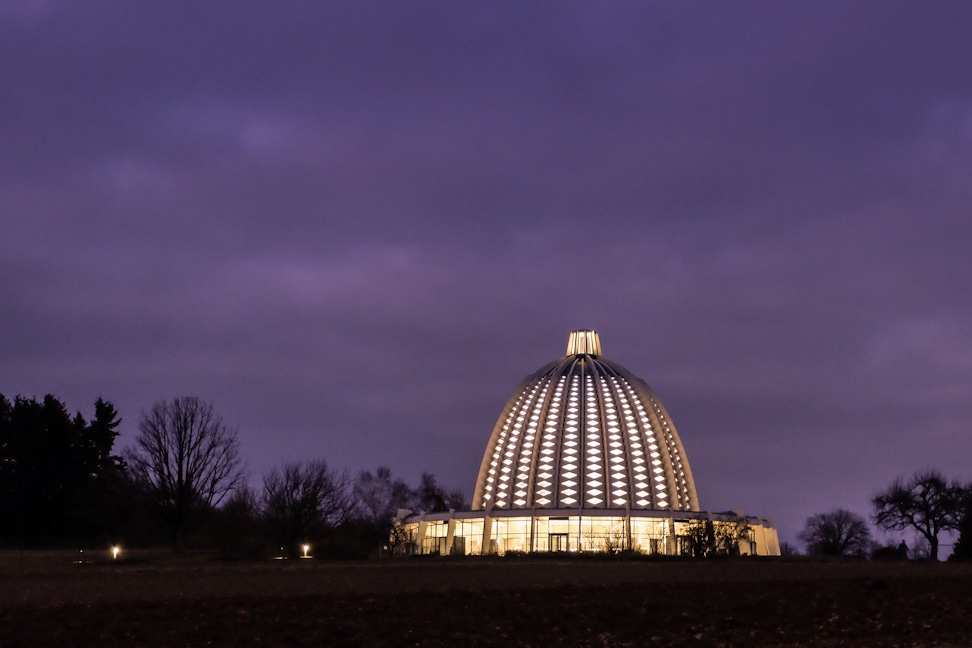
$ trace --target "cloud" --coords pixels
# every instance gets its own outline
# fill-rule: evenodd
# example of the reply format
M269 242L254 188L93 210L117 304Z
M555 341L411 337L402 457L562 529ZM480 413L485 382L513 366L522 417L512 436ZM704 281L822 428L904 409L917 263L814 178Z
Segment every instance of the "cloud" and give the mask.
M791 540L805 516L846 502L865 514L869 492L920 463L961 474L969 383L969 183L972 166L972 81L968 73L967 3L768 5L744 8L716 3L565 3L389 3L254 5L176 2L153 7L103 0L85 3L4 3L0 15L0 84L4 146L0 151L0 392L55 393L79 410L99 395L115 401L125 418L123 442L135 435L139 408L182 393L208 398L240 431L255 474L285 458L318 454L355 470L385 463L412 480L425 470L469 491L490 429L520 379L561 354L571 328L600 329L606 355L652 383L680 427L706 506L774 514Z

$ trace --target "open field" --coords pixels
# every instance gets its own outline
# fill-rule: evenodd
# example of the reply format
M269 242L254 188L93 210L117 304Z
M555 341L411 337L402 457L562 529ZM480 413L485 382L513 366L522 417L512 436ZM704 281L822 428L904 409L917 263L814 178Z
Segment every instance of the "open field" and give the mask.
M331 564L314 560L222 563L198 556L136 555L127 561L75 564L72 553L0 554L0 648L44 646L186 646L369 645L622 646L629 645L766 646L972 646L972 566L764 560L704 562L585 559L410 559Z

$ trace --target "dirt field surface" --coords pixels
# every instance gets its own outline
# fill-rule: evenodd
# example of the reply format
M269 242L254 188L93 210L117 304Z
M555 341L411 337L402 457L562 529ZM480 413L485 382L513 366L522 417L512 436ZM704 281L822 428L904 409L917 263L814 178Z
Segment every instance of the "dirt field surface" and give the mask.
M337 564L313 560L223 563L200 556L136 555L117 562L104 559L78 565L74 554L0 554L0 648L96 646L646 646L972 646L972 566L764 560L702 562L589 559L409 559Z

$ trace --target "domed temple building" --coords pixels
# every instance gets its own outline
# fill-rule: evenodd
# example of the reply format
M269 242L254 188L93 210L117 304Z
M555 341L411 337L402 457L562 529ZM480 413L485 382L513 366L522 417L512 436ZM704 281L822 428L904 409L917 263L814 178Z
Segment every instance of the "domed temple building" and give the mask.
M404 529L418 553L469 554L569 551L634 551L669 555L723 553L780 555L778 536L771 520L745 516L743 512L712 513L701 511L689 459L670 416L650 386L624 368L602 357L599 335L590 329L571 332L566 355L524 379L508 402L489 437L476 484L471 511L413 515L405 520Z

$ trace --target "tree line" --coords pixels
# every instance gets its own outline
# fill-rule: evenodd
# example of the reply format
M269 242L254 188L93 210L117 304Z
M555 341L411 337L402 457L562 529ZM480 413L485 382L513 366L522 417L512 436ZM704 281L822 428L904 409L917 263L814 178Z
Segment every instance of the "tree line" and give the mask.
M395 533L398 521L409 512L463 510L470 508L462 490L445 491L428 472L414 489L384 466L354 475L330 466L324 458L285 463L266 472L257 490L249 485L235 429L226 425L210 403L193 396L158 401L140 414L136 441L117 455L114 447L121 419L113 404L97 398L90 421L79 412L72 416L62 402L50 394L39 400L17 396L12 402L0 393L0 546L25 547L95 546L123 542L133 545L167 545L178 551L191 547L212 548L227 556L301 555L309 544L317 555L363 556L389 550L408 541ZM887 532L913 531L927 543L928 559L938 560L941 533L959 533L951 558L972 561L972 484L948 479L936 470L926 470L896 480L871 498L873 523ZM808 517L799 538L809 554L836 556L901 556L907 547L876 547L866 518L841 508ZM744 524L715 526L700 520L685 537L687 552L696 556L731 554L747 531Z
M927 560L938 561L941 534L954 531L959 534L950 559L972 561L972 484L946 478L940 471L930 469L916 472L909 478L898 478L871 498L872 518L877 527L887 532L913 531L927 546ZM909 550L904 540L897 546L880 547L872 540L869 525L863 516L842 508L838 508L828 512L809 516L799 537L810 555L907 558Z
M193 396L161 400L140 415L135 442L116 455L115 445L121 420L112 403L98 398L90 422L80 412L72 416L62 402L50 394L40 400L18 396L11 401L0 393L0 544L10 547L80 547L122 542L137 546L167 545L177 551L189 548L210 548L228 556L303 555L307 544L317 555L364 556L387 549L398 517L412 511L438 512L469 507L462 490L444 490L431 473L424 473L414 489L385 467L353 474L333 467L323 458L285 463L264 474L259 488L250 487L235 428L228 427L210 403Z

